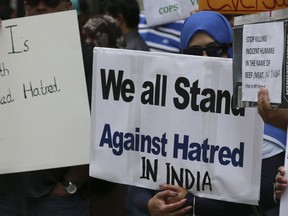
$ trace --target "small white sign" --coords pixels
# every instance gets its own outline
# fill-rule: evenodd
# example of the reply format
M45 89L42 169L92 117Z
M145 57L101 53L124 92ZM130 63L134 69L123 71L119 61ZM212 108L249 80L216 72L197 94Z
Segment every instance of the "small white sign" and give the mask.
M168 23L172 22L189 17L191 15L192 11L195 11L199 9L199 5L198 0L164 0L166 1L160 0L143 0L144 7L144 11L146 18L148 27L149 26L154 26Z
M0 173L7 173L59 167L89 163L89 151L90 117L81 46L76 11L68 11L59 13L27 17L2 21L2 26L0 30L0 136Z
M243 30L243 39L242 62L242 100L243 101L257 102L258 98L258 92L261 87L266 87L269 91L269 96L271 103L281 103L282 74L284 47L284 22L270 22L272 23L267 23L244 25Z

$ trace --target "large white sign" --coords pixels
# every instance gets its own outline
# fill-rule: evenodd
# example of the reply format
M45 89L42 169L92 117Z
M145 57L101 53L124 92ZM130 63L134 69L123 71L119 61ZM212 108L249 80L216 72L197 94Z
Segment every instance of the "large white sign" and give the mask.
M242 71L243 85L242 83L243 96L242 100L245 101L257 102L258 98L258 92L261 87L266 87L269 91L269 96L271 103L281 103L282 77L283 58L284 50L284 22L273 22L269 23L262 23L258 24L244 25L243 30L243 40L242 63Z
M0 31L0 137L0 159L1 163L0 173L7 173L73 165L89 163L89 157L90 117L82 55L77 19L77 15L75 11L64 12L21 18L3 21Z
M232 59L225 59L172 54L166 54L97 48L94 52L92 115L92 126L91 133L92 137L90 171L91 176L115 182L143 187L157 189L162 183L178 184L186 188L199 196L242 203L257 203L259 196L263 124L255 109L232 109Z
M189 17L193 11L195 11L199 9L198 2L200 0L164 0L166 1L160 0L143 0L145 16L146 16L147 24L149 26L154 26L168 23Z

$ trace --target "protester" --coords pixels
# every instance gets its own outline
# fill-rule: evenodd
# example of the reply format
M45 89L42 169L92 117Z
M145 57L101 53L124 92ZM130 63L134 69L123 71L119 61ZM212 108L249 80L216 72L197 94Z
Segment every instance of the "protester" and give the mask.
M5 20L15 18L17 17L16 11L10 6L4 6L0 8L0 16L1 20Z
M177 216L195 213L197 215L210 215L208 216L231 215L235 216L238 215L252 215L259 210L257 210L256 206L222 201L197 197L190 193L184 188L174 185L161 185L161 192L134 187L129 191L134 198L134 201L135 206L142 211L152 216L172 215ZM196 12L185 21L181 34L181 50L182 54L207 56L214 57L231 58L233 53L232 51L233 33L231 26L225 17L215 12L203 11L201 12Z
M107 215L116 215L120 216L125 215L125 205L124 200L125 190L125 186L111 182L95 178L91 178L90 183L90 216ZM100 14L89 18L82 28L82 34L86 45L93 48L98 47L119 48L120 32L115 19L109 15L105 14Z
M117 27L116 20L112 17L108 15L99 15L92 17L83 25L82 30L85 40L86 43L92 46L101 47L117 48L118 47L118 43L120 40L120 32L119 32Z
M52 216L86 216L89 214L88 210L88 206L81 196L80 192L89 177L89 165L80 165L71 167L59 168L18 173L6 174L0 175L0 215L11 216L32 216ZM72 3L68 0L55 0L51 1L43 0L26 0L25 3L26 16L36 15L64 11L72 9ZM86 79L90 79L92 71L92 49L90 52L83 47L83 51ZM73 186L73 190L69 190L68 185Z
M89 4L88 4L87 0L78 0L79 7L77 11L78 13L78 23L80 32L80 36L82 40L85 40L84 35L83 35L81 30L84 25L88 20L91 16L89 8Z
M183 26L184 20L180 20L163 24L162 25L152 26L148 26L146 20L144 13L140 13L140 21L138 26L139 28L139 32L141 36L145 41L149 48L151 52L159 52L180 53L180 34Z
M149 51L149 48L143 39L140 35L138 31L138 25L140 17L140 10L138 2L135 0L115 0L108 4L107 9L108 14L115 18L120 29L121 33L124 38L124 41L123 48L127 49Z
M288 109L283 108L279 108L273 107L270 103L268 92L267 88L263 88L259 90L258 97L258 112L266 124L270 124L282 130L282 133L286 134L285 135L285 144L286 142L286 135L288 120ZM287 179L283 176L285 176L285 169L282 165L284 164L284 155L285 145L277 145L272 143L270 148L272 149L269 151L274 153L274 158L279 158L277 162L278 167L280 168L274 170L274 174L271 176L276 176L275 179L274 190L275 188L275 194L278 199L280 199L282 194L284 190L287 186ZM281 132L279 129L279 133Z
M138 31L138 26L140 18L140 8L138 2L135 0L112 0L107 6L106 12L110 15L116 19L116 21L124 40L122 44L119 42L119 48L129 49L132 50L136 50L149 51L149 48L146 43L140 35ZM140 212L130 203L134 202L127 192L130 186L124 186L123 184L124 190L125 208L127 216L135 216L133 215L141 216L142 213Z

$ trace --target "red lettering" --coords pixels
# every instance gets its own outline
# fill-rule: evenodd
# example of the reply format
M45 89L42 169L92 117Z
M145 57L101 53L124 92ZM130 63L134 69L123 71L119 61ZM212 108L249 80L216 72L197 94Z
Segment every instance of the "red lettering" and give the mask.
M257 1L257 0L252 1L250 0L246 0L246 3L245 0L231 0L230 5L229 3L223 4L217 7L216 5L213 5L213 1L214 3L217 1L213 0L208 0L207 3L208 7L212 9L213 10L219 11L223 10L227 10L228 7L228 10L239 11L240 9L240 11L244 9L257 9L258 6ZM218 4L220 3L218 2L217 2ZM248 4L249 2L250 4L250 5Z
M271 3L272 3L271 5L267 4L266 4L264 0L262 0L262 3L265 8L270 9L275 9L277 7L288 7L288 0L286 3L286 0L272 0Z

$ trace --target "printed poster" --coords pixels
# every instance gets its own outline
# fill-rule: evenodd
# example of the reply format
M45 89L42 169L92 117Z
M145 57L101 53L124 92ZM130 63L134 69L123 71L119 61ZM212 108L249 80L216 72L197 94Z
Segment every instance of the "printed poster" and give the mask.
M172 54L102 48L94 48L94 54L93 83L91 125L91 145L90 176L119 183L154 189L159 189L159 185L164 183L177 184L186 188L197 196L240 203L256 204L259 199L262 146L263 123L256 109L232 108L232 60L228 59Z

